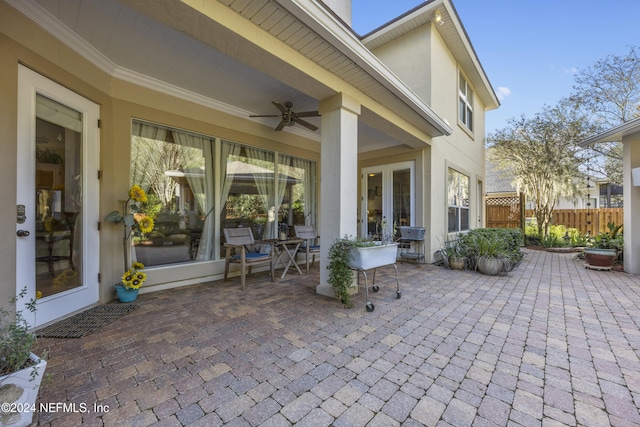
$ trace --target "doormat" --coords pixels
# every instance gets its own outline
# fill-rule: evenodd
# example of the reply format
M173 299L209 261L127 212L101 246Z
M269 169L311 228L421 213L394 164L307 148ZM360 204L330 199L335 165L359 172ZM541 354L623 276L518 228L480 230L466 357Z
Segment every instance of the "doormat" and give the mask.
M92 333L101 327L111 323L122 316L136 309L138 306L134 304L109 304L105 305L100 305L48 326L36 331L35 332L37 337L63 338L79 338L88 335Z

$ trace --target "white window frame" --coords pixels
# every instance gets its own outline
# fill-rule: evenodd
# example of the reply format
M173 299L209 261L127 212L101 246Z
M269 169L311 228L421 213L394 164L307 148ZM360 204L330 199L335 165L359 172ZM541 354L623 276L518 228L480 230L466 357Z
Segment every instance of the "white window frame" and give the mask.
M446 179L447 185L447 229L448 233L456 233L468 231L471 227L470 211L471 193L471 177L466 173L459 170L451 166L447 166L447 175ZM466 205L459 203L451 204L449 199L448 190L448 178L450 170L459 175L461 175L467 178L467 193L468 197ZM455 229L451 229L449 222L449 214L448 216L449 209L455 209L458 211L457 218L457 222ZM462 228L461 222L463 209L467 211L467 221L466 228ZM460 195L461 193L459 184L461 180L457 179L458 184L458 188L455 196L457 200L461 200Z
M461 72L459 72L459 79L458 86L459 90L458 111L458 122L472 132L474 131L473 121L474 123L473 102L474 92L467 80Z

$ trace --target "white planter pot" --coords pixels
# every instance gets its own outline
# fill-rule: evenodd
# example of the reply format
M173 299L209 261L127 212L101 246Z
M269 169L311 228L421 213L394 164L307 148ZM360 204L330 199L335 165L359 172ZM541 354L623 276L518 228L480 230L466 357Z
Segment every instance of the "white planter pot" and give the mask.
M12 412L0 411L0 426L23 427L29 426L32 422L33 414L37 408L35 406L41 382L43 377L47 362L31 353L30 358L34 365L16 372L9 374L0 377L0 401L4 404L8 404ZM36 370L35 375L32 374Z
M396 263L398 243L390 243L392 244L370 246L366 247L358 247L353 249L350 266L353 268L360 270L367 270Z

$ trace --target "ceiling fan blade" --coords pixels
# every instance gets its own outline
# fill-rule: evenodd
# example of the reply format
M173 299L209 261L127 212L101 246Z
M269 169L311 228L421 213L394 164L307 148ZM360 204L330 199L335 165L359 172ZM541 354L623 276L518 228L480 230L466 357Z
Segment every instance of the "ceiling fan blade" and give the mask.
M275 129L275 131L280 131L284 128L285 124L285 122L286 121L282 120Z
M248 117L281 117L281 115L251 115Z
M313 117L320 116L319 112L317 111L307 111L305 112L299 112L295 114L299 117Z
M318 129L318 127L308 122L298 118L297 119L296 117L295 122L301 125L306 127L311 130L314 131Z
M276 101L272 101L272 102L282 113L286 113L287 111L287 107L286 109L281 103Z

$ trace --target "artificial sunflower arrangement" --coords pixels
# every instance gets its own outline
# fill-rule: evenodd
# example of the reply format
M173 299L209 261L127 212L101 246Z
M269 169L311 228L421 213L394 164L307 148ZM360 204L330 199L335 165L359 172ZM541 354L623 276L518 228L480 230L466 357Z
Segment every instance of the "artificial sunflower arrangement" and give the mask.
M129 259L129 240L133 231L138 230L142 233L148 233L152 231L154 227L154 222L152 218L140 212L141 205L147 201L147 196L144 190L138 185L132 185L128 193L128 198L122 202L122 212L118 211L113 211L105 217L105 221L117 224L122 223L124 228L123 240L124 258L124 268L128 273L131 271L138 271L139 269L130 268Z
M141 262L134 262L129 270L124 273L122 277L122 283L125 288L130 289L139 289L142 285L146 279L146 273L143 272L144 266Z

